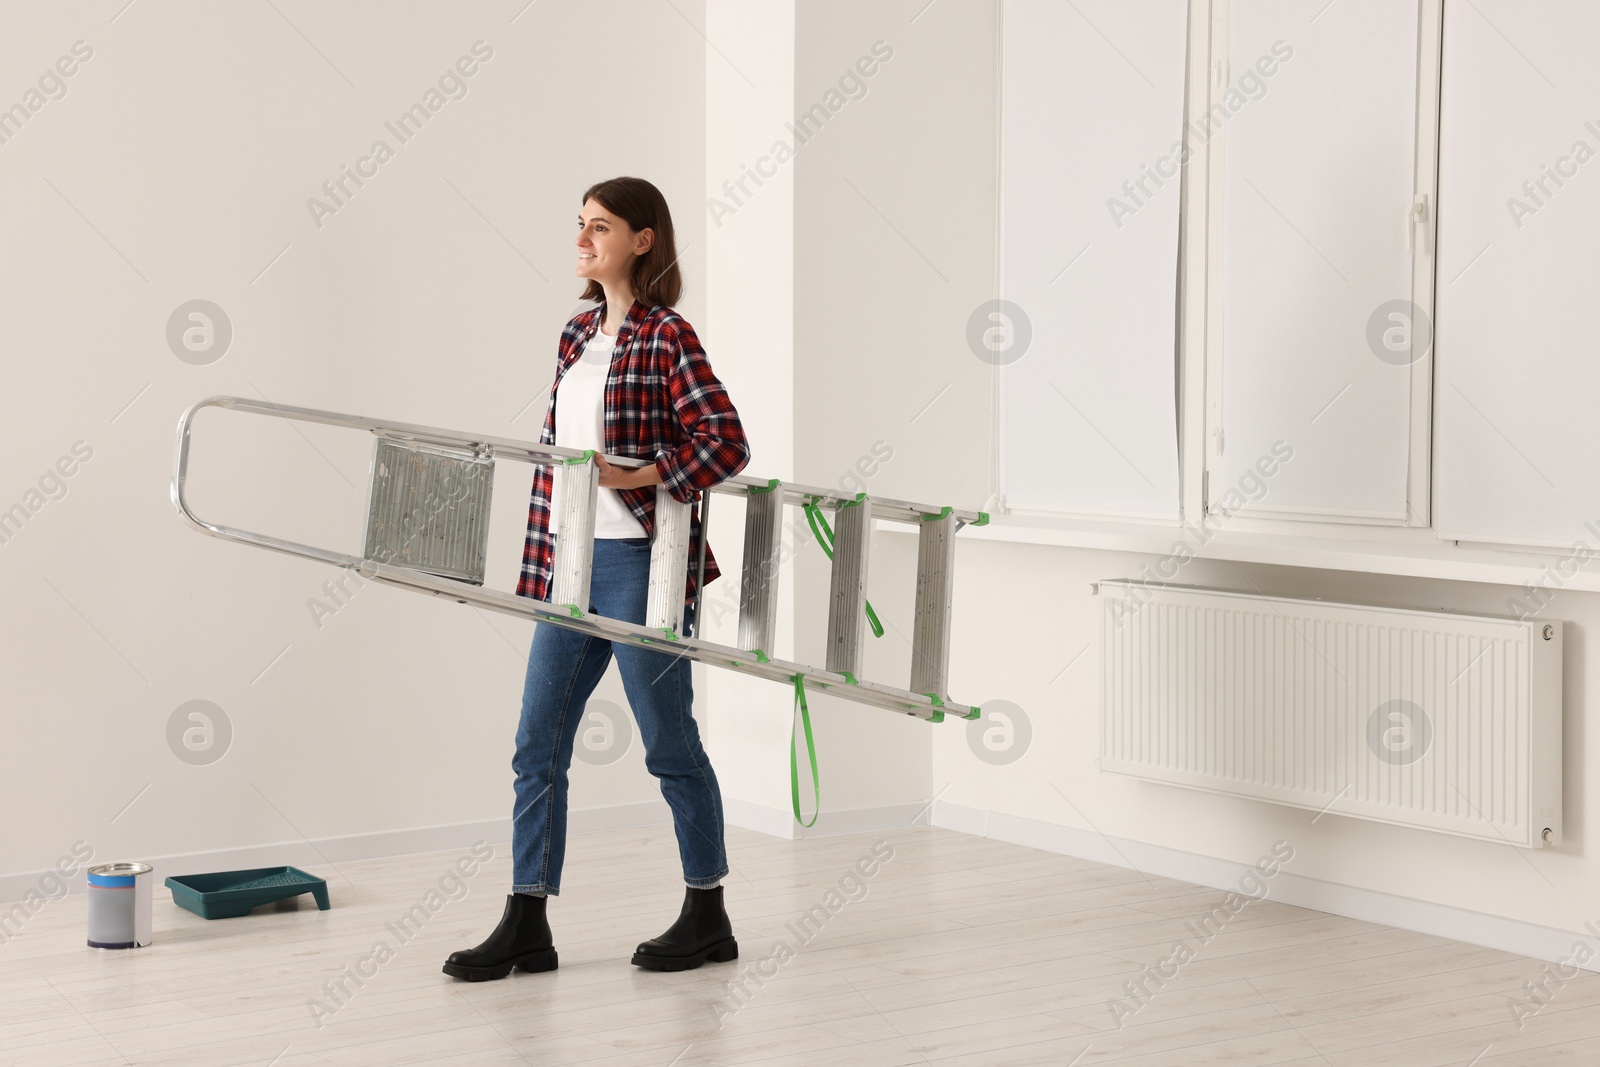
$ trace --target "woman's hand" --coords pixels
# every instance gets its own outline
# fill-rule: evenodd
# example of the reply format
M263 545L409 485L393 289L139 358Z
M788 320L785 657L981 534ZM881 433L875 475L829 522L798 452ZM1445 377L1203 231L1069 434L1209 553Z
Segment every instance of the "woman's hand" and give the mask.
M595 462L600 469L599 482L600 487L619 489L635 489L661 484L661 480L659 472L653 463L639 468L621 468L607 462L601 454L595 453Z

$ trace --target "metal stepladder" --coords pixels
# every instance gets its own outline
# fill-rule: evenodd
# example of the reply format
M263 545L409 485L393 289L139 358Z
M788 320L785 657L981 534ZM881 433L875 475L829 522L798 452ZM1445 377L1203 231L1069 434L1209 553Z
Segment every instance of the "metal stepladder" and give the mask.
M947 714L976 719L980 709L951 702L947 692L956 531L964 524L986 524L989 515L737 475L700 492L702 532L709 514L709 493L744 496L746 513L735 647L681 634L690 551L692 504L674 500L663 485L657 487L646 623L640 625L587 612L599 479L593 452L229 396L212 396L195 403L179 418L171 498L182 519L202 533L347 568L365 578L691 659L793 686L816 770L804 693L807 684L834 696L939 723ZM370 470L365 545L358 556L204 521L184 499L192 424L198 412L209 407L369 431L375 438ZM483 587L495 458L551 465L555 470L561 515L548 602ZM883 631L865 595L874 518L917 524L919 537L911 678L905 689L859 678L867 623L880 637ZM825 665L821 668L772 657L776 635L784 508L798 504L832 563ZM606 455L608 464L637 468L653 461ZM800 816L792 745L791 773L796 819ZM821 510L834 509L836 529L830 528ZM704 537L700 538L699 563L703 575Z

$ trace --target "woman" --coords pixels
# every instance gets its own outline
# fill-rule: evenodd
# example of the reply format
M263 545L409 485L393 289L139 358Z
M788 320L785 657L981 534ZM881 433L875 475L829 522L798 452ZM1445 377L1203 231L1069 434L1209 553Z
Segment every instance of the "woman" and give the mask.
M672 309L682 288L670 214L661 192L642 178L620 177L591 186L581 200L575 274L588 281L581 297L602 303L571 318L560 338L556 376L540 442L655 461L638 469L613 467L597 455L599 486L589 613L644 624L657 485L665 485L673 499L685 502L744 468L750 452L738 416L691 326ZM720 791L693 716L689 659L537 623L529 657L514 759L513 883L500 924L481 945L450 954L443 972L466 980L502 979L517 965L530 972L555 969L557 957L546 915L547 894L557 894L564 855L568 785L567 770L586 703L614 654L646 751L646 761L672 811L686 886L680 917L662 935L639 944L631 962L655 970L680 970L737 958L737 946L723 904L721 880L728 872ZM559 515L550 466L536 466L519 595L548 601ZM685 589L685 635L692 634L696 574L691 566ZM720 574L708 546L704 555L707 584ZM698 545L701 532L698 516L691 519L691 545Z

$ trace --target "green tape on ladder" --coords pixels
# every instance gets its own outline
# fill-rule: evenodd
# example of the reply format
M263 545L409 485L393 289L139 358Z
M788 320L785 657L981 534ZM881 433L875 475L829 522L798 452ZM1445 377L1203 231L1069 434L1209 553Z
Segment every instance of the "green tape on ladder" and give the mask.
M803 506L813 534L829 559L833 560L832 531L816 501L822 498L813 496L808 498ZM884 634L884 629L869 601L865 605L865 611L875 637L881 638ZM859 505L866 493L859 493L856 500L841 503L841 507L846 506ZM817 528L820 521L821 531Z
M793 676L795 690L796 708L800 714L803 725L814 790L814 810L810 823L801 820L798 778L798 768L795 729L791 725L791 796L794 819L803 827L812 827L820 813L820 784L812 729L804 693L804 675L798 673Z

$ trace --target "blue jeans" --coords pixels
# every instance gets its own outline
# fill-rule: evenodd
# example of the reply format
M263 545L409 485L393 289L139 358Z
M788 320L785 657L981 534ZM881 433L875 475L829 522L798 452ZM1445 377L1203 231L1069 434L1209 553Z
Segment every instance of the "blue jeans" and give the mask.
M568 769L587 701L615 653L626 695L645 747L647 769L654 775L672 812L685 881L690 886L712 886L728 873L720 790L692 713L691 660L684 656L584 634L549 623L538 622L532 640L513 761L516 801L513 819L513 891L558 894L564 856L568 805ZM589 612L643 625L646 613L651 542L643 538L595 539ZM692 634L693 605L686 610L685 636Z

